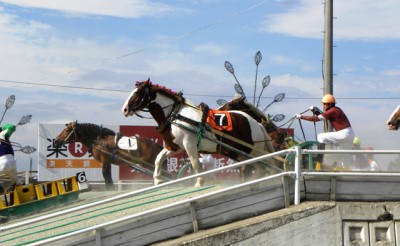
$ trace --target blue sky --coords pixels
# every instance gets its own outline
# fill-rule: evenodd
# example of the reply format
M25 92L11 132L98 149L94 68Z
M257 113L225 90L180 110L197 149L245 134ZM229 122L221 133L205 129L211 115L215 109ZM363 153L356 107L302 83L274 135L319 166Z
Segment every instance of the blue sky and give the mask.
M129 0L124 1L92 0L81 1L51 0L0 0L0 47L1 53L0 100L5 101L11 94L16 96L16 103L6 114L3 122L18 122L22 115L33 114L31 124L18 127L18 131L13 135L13 140L25 145L37 146L38 124L67 123L74 120L107 125L155 125L154 120L144 120L136 117L125 118L119 110L132 89L135 81L149 78L156 83L164 85L176 91L183 91L184 95L196 103L205 102L216 109L218 98L229 100L234 94L234 77L224 69L224 61L230 61L235 69L235 74L243 86L248 97L253 94L255 73L254 54L260 50L263 58L259 66L259 86L264 75L271 75L271 83L265 90L260 104L266 106L277 93L285 92L286 98L280 103L273 104L269 109L270 114L285 114L287 120L294 114L305 110L312 105L319 106L322 95L323 19L324 8L323 1L305 0L247 0L192 0L159 1ZM377 149L399 149L398 133L388 131L385 125L386 120L399 103L400 49L399 5L397 0L354 0L350 1L334 1L334 94L337 98L338 104L347 114L363 146L372 146ZM305 121L303 125L308 140L314 140L314 125ZM17 153L20 169L27 169L27 155ZM301 139L299 125L296 121L293 125ZM317 132L322 131L322 124L318 123Z

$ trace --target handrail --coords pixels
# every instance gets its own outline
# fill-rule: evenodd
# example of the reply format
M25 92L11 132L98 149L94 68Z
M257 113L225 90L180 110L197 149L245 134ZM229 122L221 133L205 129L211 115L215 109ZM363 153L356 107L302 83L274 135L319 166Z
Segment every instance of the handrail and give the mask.
M73 232L44 240L30 244L32 246L36 245L40 245L48 243L57 241L68 237L73 236L100 229L104 227L114 225L118 223L127 221L133 219L138 218L145 215L152 214L156 212L186 204L190 204L191 202L219 194L232 190L251 185L256 184L268 180L270 180L289 175L293 174L292 170L288 172L284 172L259 179L240 184L229 187L191 198L185 200L170 204L160 207L148 210L121 218L86 228Z
M24 182L25 184L29 184L29 178L33 173L37 173L37 171L21 171L16 173L19 175L23 175L24 177ZM8 175L4 174L0 174L0 181L9 181L10 179Z

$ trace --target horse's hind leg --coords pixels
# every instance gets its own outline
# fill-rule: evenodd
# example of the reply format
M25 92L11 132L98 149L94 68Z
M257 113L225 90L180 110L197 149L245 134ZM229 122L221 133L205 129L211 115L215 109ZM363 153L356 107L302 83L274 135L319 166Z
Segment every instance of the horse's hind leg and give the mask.
M105 180L106 191L107 190L113 190L114 188L114 184L112 179L111 170L111 163L102 163L102 173Z
M248 181L251 174L251 167L247 166L248 165L244 165L240 167L240 175L242 183L243 183Z
M191 162L193 168L196 174L200 173L203 171L202 166L199 160L198 156L198 152L197 145L194 149L192 145L188 144L184 147L186 147L186 151L188 155ZM198 177L196 183L194 187L202 187L205 181L206 180L202 177Z

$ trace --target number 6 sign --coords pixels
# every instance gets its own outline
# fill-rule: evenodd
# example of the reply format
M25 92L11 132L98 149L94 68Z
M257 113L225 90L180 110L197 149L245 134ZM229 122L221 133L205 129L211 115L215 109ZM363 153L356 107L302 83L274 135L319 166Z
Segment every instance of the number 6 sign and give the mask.
M79 189L79 190L86 189L89 187L88 182L87 184L87 179L84 171L80 172L76 174L76 179L78 183Z

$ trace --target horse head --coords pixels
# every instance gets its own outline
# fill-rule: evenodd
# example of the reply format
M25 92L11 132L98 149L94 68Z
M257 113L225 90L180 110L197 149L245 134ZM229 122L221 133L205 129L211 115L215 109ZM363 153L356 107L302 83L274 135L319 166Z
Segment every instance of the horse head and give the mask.
M73 142L77 140L76 138L77 138L75 130L77 125L77 121L73 121L73 122L66 124L66 128L57 136L54 142L54 147L58 148L62 146L63 144Z
M148 80L140 82L136 82L134 89L126 100L121 110L126 117L131 116L136 113L136 112L147 108L148 110L152 106L154 107L157 103L155 102L158 94L160 94L173 101L173 103L167 106L171 106L176 103L180 103L184 101L184 99L181 92L178 93L157 84L153 85L149 78ZM159 102L164 104L165 102Z
M126 117L131 116L138 111L148 107L155 96L154 95L152 96L150 92L152 85L152 83L149 78L148 80L140 82L138 80L135 84L135 88L134 89L126 100L121 110Z
M388 127L389 130L398 130L398 129L400 126L400 104L394 111L391 115L386 123Z

